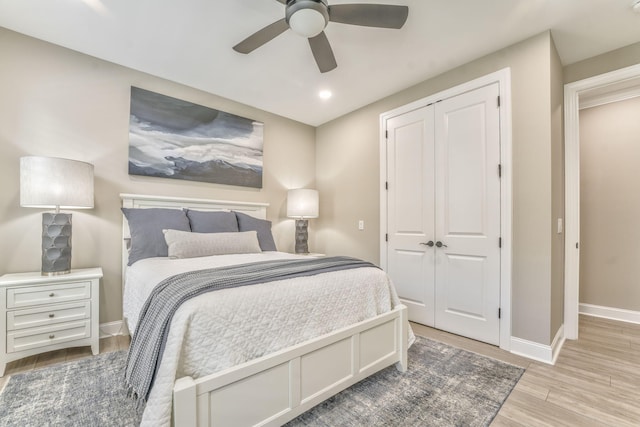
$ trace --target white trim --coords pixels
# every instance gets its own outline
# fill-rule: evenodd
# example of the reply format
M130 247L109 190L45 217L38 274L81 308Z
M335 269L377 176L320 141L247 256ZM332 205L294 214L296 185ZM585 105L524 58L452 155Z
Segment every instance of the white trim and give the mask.
M561 325L557 332L551 345L552 351L552 360L551 364L555 364L560 353L560 351L565 342L564 325Z
M578 318L577 307L579 296L579 247L580 215L579 211L580 199L579 153L578 116L579 103L577 94L569 85L565 85L564 105L565 129L565 234L565 266L564 281L565 285L564 306L564 315L565 335L567 339L578 339Z
M511 76L510 68L505 68L495 72L413 102L384 113L380 114L380 264L383 270L387 269L386 249L387 199L387 192L385 188L387 173L386 130L386 122L393 117L421 108L431 103L458 95L491 84L498 83L501 103L500 114L501 163L502 167L501 192L501 235L502 239L501 262L501 291L500 300L501 308L500 331L500 348L509 351L511 347L511 298L512 276L512 153Z
M630 88L627 88L595 96L580 100L580 104L579 106L580 110L630 99L640 96L640 87L634 87Z
M511 353L526 357L544 363L554 365L560 352L565 340L563 326L561 326L557 332L551 345L544 345L536 342L530 341L515 337L511 337Z
M129 335L124 327L124 322L121 320L118 321L108 322L100 324L99 327L100 334L99 338L101 339L120 335L124 336Z
M579 249L575 247L580 240L580 189L579 118L580 94L588 90L606 86L621 81L640 77L640 64L639 64L571 83L565 85L564 95L565 157L565 294L564 318L565 334L567 339L578 339L579 290Z
M579 310L580 314L596 317L637 324L640 324L640 311L636 311L624 309L581 303L579 305Z
M501 262L501 297L500 348L510 351L511 325L511 300L512 278L512 217L513 213L512 184L513 175L512 168L512 114L511 91L511 73L509 67L496 73L499 80L501 101L500 115L501 157L501 233L502 239Z
M131 200L132 207L199 207L200 204L204 208L211 208L226 209L237 206L241 208L247 208L252 207L260 209L268 207L269 203L260 202L230 201L206 199L163 196L130 194L128 193L121 193L120 198L127 201Z

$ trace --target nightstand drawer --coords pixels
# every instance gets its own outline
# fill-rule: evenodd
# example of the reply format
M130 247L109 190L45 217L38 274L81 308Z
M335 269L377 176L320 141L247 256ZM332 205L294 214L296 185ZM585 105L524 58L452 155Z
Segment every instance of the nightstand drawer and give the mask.
M84 321L63 323L61 324L38 328L33 328L11 332L7 334L7 353L17 352L36 348L49 346L55 344L87 338L91 336L90 326L91 324L90 318Z
M91 282L76 282L74 283L69 283L28 287L23 287L7 288L7 308L18 308L27 307L44 304L51 304L91 298Z
M28 328L86 319L90 318L91 313L90 300L79 303L62 304L17 310L7 312L7 330L9 331Z

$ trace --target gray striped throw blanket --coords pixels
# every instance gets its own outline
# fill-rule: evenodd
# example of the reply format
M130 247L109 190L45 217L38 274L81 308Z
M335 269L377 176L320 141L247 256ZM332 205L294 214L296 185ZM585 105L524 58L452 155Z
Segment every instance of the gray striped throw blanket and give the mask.
M137 328L130 344L125 373L125 380L129 394L142 403L146 401L161 360L173 315L182 303L198 295L216 290L257 284L299 277L316 275L327 272L365 267L377 267L369 262L347 257L327 257L298 260L275 260L194 271L183 273L167 278L156 286L142 308Z

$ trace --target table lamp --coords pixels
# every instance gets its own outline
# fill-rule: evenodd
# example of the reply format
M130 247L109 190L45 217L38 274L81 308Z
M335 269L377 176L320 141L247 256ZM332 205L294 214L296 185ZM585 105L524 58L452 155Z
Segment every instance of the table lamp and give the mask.
M319 208L319 198L318 191L313 189L296 189L288 191L287 200L287 216L296 219L295 224L296 228L295 239L295 254L308 254L308 218L318 218Z
M55 212L45 212L42 216L42 275L49 276L69 273L71 269L71 242L72 230L70 213L61 213L59 209L84 209L93 208L94 204L93 165L85 162L59 158L30 156L20 158L20 206L36 208L54 208Z

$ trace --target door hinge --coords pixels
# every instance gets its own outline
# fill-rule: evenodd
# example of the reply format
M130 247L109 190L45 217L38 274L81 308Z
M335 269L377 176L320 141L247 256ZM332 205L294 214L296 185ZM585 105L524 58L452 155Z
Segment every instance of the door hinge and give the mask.
M500 107L501 105L501 99L499 95L497 98L497 106Z
M386 233L385 236L385 241L388 242L388 233Z
M501 248L502 240L500 236L499 239L499 248Z
M498 167L498 173L500 179L501 177L501 164L499 164Z
M577 241L575 247L576 245L576 249L580 248L579 247L579 243Z
M501 308L499 308L498 311L498 317L500 320L501 316Z
M385 138L388 139L388 130L385 130Z
M389 181L385 182L385 190L388 190L389 188L388 182Z

